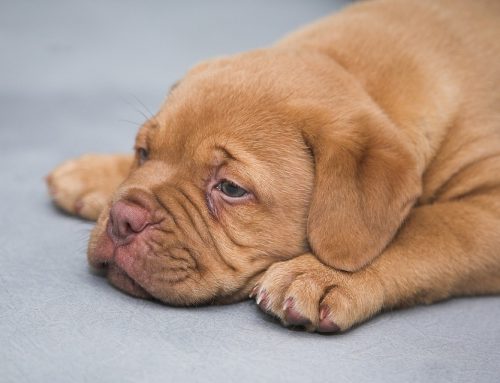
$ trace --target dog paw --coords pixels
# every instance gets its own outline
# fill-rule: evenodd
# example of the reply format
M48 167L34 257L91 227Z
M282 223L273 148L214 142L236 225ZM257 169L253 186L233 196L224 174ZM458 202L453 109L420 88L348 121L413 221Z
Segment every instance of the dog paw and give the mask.
M120 161L124 161L124 156L108 155L96 155L90 154L66 161L53 170L46 178L46 182L51 196L55 204L66 212L91 220L96 220L101 212L107 204L113 192L123 179L123 172Z
M306 254L290 260L273 264L265 273L253 290L251 295L263 311L279 318L285 326L301 326L310 331L333 333L347 330L355 324L365 320L381 310L382 306L383 294L382 286L375 274L365 271L350 273L335 270L323 264L311 254Z

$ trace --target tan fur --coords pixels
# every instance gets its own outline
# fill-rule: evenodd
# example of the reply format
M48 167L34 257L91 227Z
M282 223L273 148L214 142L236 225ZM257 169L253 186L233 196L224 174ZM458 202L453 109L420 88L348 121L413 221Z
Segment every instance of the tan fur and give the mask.
M138 158L84 157L62 165L49 178L56 203L65 209L91 219L101 213L89 245L89 261L95 267L107 267L110 282L130 293L180 305L238 301L252 293L262 309L280 318L284 324L300 324L310 330L327 331L345 330L384 309L434 301L460 295L500 293L500 66L500 2L493 0L381 0L361 2L296 32L269 48L208 61L196 67L173 89L158 114L141 128L135 146L149 149L149 159L140 166ZM125 249L115 249L106 231L110 204L125 200L146 207L158 224ZM236 203L226 203L213 183L228 178L253 193L253 197ZM132 162L132 170L115 193L110 195L124 177L125 164Z
M66 161L53 170L46 178L50 194L57 206L72 214L76 214L84 218L95 221L106 206L112 194L128 174L133 160L131 155L109 155L87 154L79 158Z

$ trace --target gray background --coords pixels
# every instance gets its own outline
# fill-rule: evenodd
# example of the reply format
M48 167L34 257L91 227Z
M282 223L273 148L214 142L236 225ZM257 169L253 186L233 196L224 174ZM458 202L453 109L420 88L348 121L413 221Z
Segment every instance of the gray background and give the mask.
M343 1L165 1L13 1L0 3L0 185L0 382L110 382L227 381L374 382L431 381L498 382L500 378L500 297L485 297L454 300L431 306L383 314L343 335L325 336L288 330L259 312L252 301L230 306L181 309L129 298L110 287L106 281L88 272L85 257L86 239L91 225L58 212L50 203L41 178L60 161L86 152L125 151L131 149L135 130L145 114L158 107L168 87L198 60L269 44L286 32L340 7Z

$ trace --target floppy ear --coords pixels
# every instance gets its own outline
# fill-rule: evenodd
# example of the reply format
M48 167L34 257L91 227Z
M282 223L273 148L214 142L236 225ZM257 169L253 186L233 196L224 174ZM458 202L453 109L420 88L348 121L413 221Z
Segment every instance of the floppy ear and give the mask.
M369 110L345 120L332 122L329 118L309 123L302 131L303 136L314 157L315 169L315 179L308 219L308 239L312 252L324 263L337 269L348 271L356 271L371 262L388 244L396 233L420 193L421 184L414 157L404 136L382 112Z

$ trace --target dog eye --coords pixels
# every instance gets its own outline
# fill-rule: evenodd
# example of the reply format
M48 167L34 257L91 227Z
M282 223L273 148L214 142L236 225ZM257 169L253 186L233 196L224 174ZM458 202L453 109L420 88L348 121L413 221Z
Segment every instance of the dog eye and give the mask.
M138 158L139 160L139 164L141 165L146 161L147 161L149 156L149 152L146 149L142 148L138 148L137 151Z
M248 192L244 189L234 183L230 181L224 180L219 183L216 187L219 190L227 196L233 198L240 198L246 195Z

